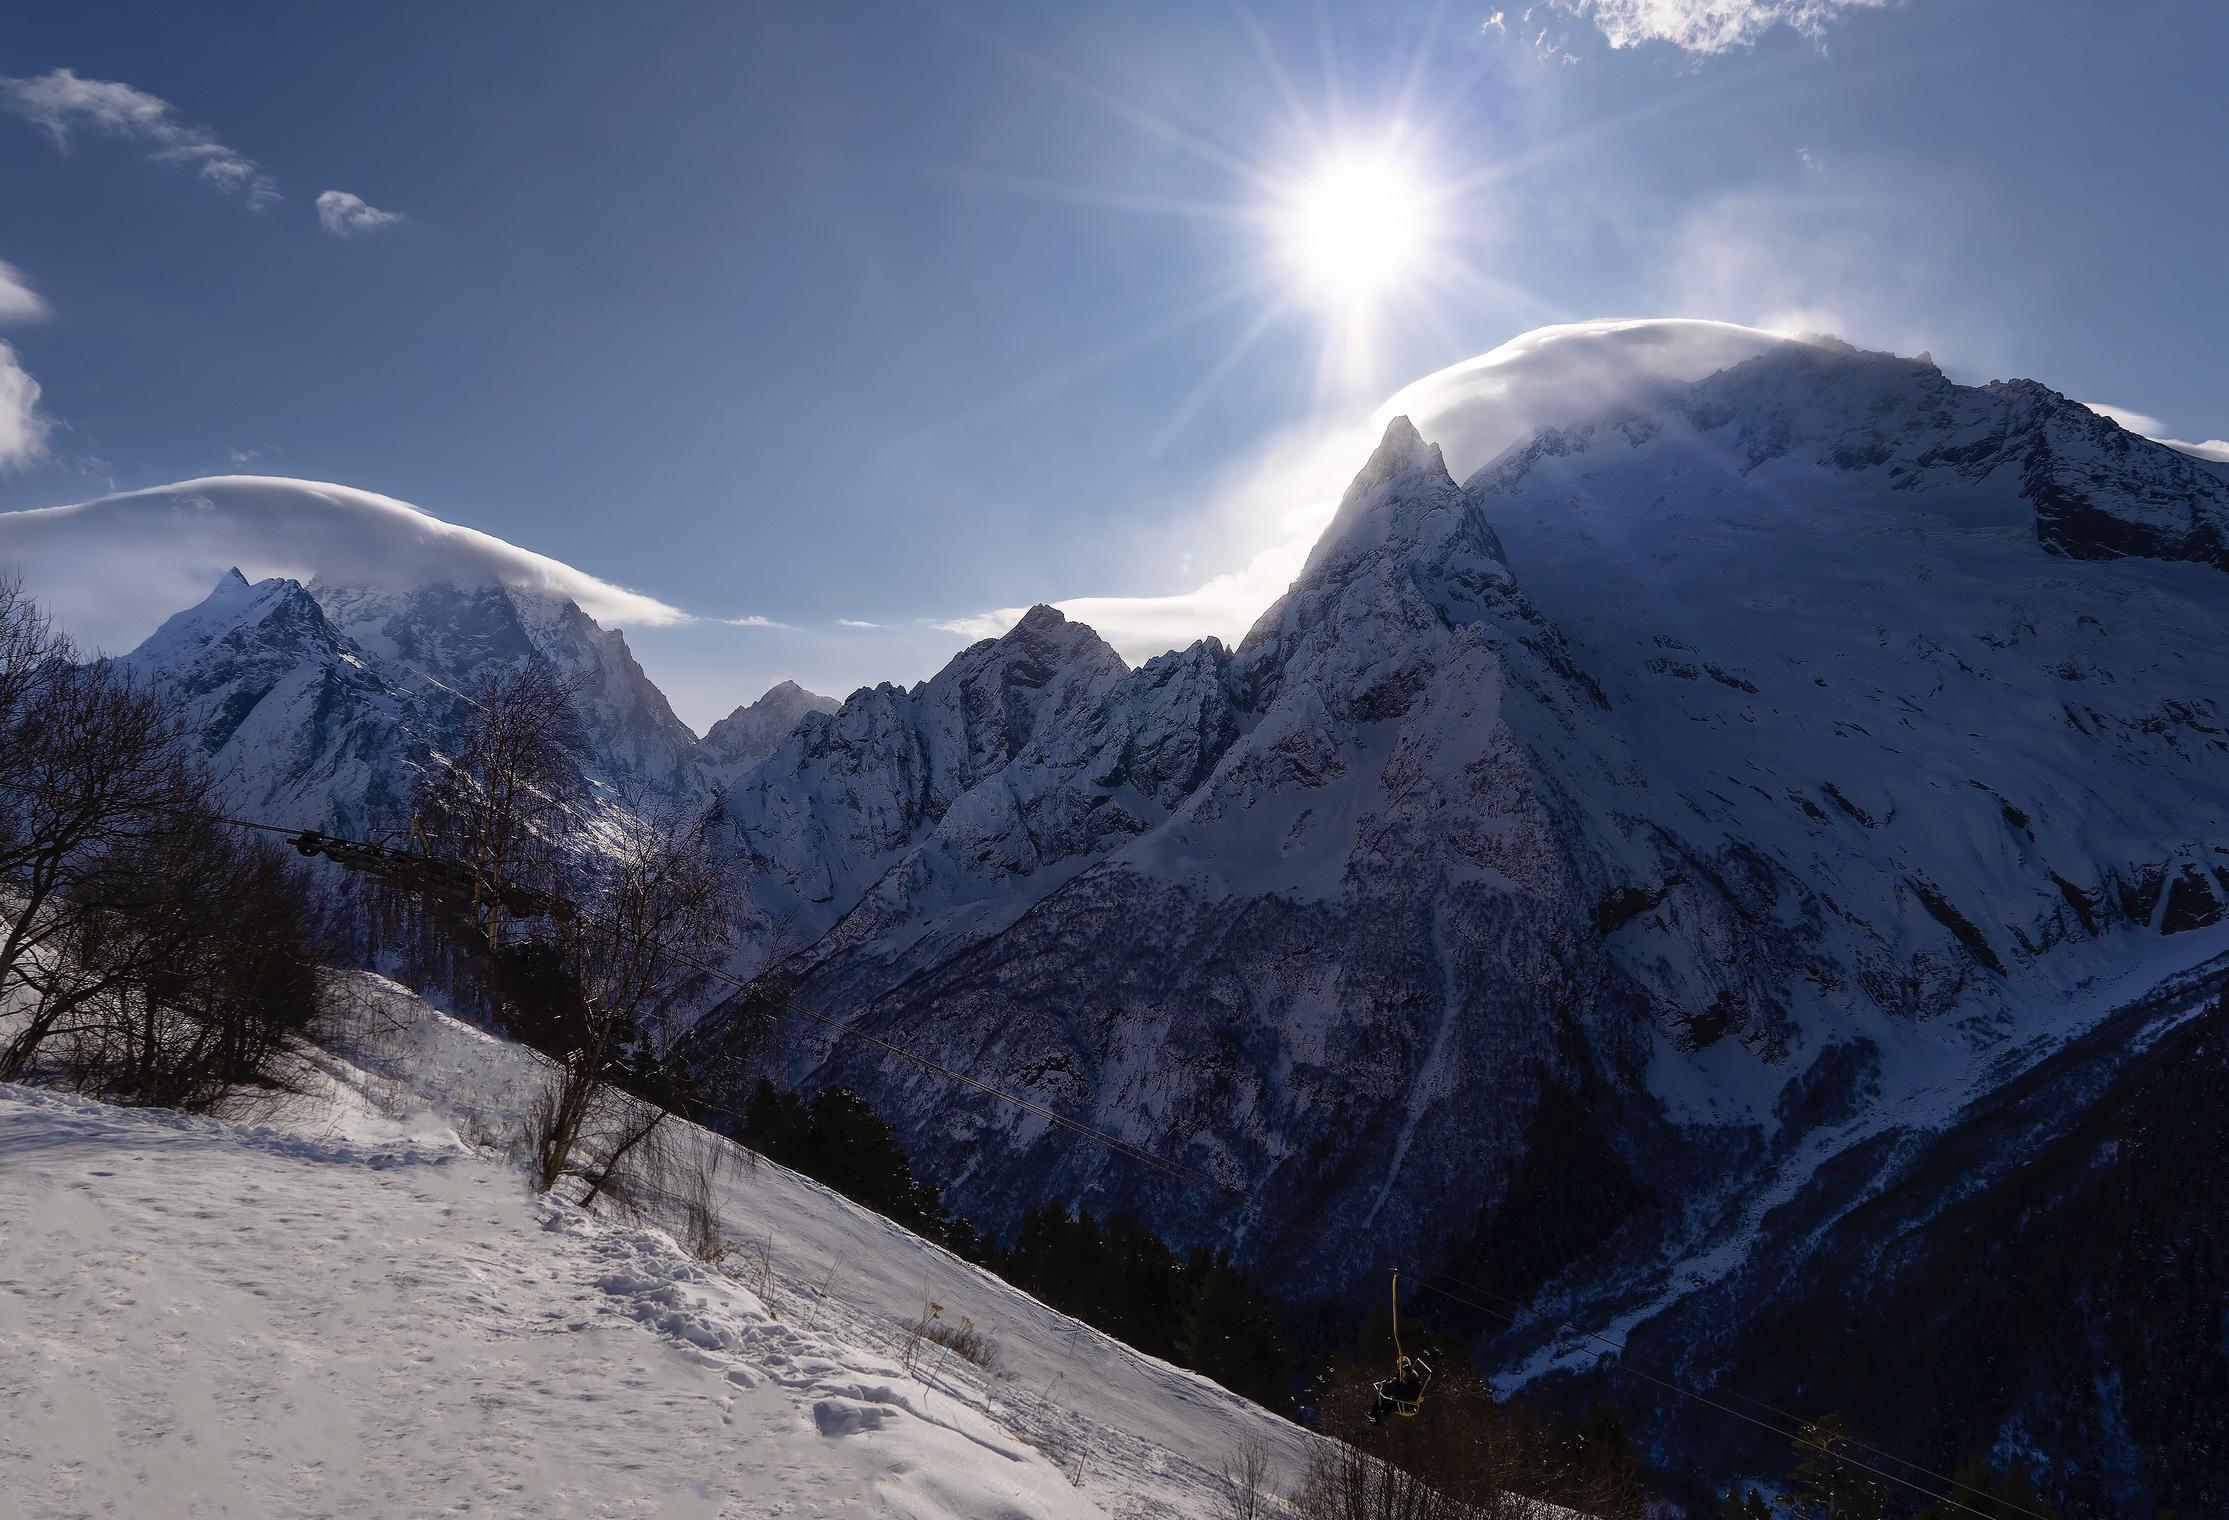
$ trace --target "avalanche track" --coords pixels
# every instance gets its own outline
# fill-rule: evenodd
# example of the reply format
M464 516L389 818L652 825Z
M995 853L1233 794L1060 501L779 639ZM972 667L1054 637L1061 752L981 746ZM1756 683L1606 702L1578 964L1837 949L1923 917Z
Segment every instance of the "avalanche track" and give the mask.
M1268 1446L1281 1482L1295 1475L1310 1437L1211 1383L1127 1349L806 1180L690 1130L725 1161L718 1192L727 1232L745 1248L721 1270L699 1264L664 1233L532 1194L495 1145L534 1079L533 1058L365 977L366 1030L348 1060L317 1058L303 1097L263 1124L226 1123L0 1085L0 1433L0 1510L36 1518L162 1511L174 1515L518 1514L989 1517L1185 1516L1213 1512L1223 1460L1247 1442ZM992 1334L999 1352L989 1372L926 1345L908 1373L904 1326L932 1302Z

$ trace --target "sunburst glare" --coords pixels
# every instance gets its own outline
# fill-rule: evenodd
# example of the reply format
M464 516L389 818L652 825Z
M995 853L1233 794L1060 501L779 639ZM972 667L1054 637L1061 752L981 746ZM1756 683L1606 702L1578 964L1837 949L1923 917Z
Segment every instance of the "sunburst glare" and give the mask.
M1292 189L1276 218L1282 250L1311 295L1333 304L1347 306L1372 302L1417 273L1425 260L1432 232L1428 210L1430 198L1414 169L1389 152L1350 152L1328 161Z

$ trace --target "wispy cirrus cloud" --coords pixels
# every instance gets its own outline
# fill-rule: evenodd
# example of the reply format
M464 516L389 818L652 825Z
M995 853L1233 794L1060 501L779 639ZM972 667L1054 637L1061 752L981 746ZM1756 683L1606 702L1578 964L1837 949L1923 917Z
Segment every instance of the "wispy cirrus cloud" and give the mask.
M1885 8L1892 0L1552 0L1556 8L1579 17L1597 28L1614 49L1635 47L1648 42L1666 42L1690 52L1709 54L1753 46L1765 33L1786 26L1816 40L1822 38L1829 25L1851 11Z
M373 207L355 194L329 188L318 195L315 203L320 226L330 235L345 239L389 228L407 219L402 214Z
M281 199L276 183L253 159L223 142L212 130L184 118L168 101L123 82L89 79L68 68L59 68L31 77L0 76L0 107L42 129L60 152L70 152L80 136L107 137L146 145L150 160L190 167L200 179L224 193L238 196L257 211Z

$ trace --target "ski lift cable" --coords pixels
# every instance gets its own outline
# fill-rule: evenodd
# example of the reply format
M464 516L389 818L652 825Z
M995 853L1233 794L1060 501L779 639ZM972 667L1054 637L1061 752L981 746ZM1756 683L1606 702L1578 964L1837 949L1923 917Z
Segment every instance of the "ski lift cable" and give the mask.
M1183 1164L867 1031L856 1024L814 1011L782 993L775 998L782 1009L828 1029L853 1036L877 1048L1182 1181L1248 1204L1256 1218L1278 1230L1327 1245L1329 1231L1259 1210L1259 1199L1249 1190ZM1702 1394L1671 1377L1657 1375L1629 1358L1624 1343L1567 1322L1555 1323L1554 1330L1599 1343L1613 1353L1613 1366L1674 1394L1720 1412L1984 1520L1997 1518L1955 1498L1956 1478L1853 1438L1849 1444L1952 1487L1953 1494L1940 1494L1801 1434L1809 1422L1794 1414L1724 1387L1720 1391L1799 1426L1793 1432ZM1448 1274L1410 1271L1406 1273L1421 1289L1519 1328L1549 1323L1513 1300ZM361 843L318 831L228 816L185 805L148 803L143 810L194 816L218 824L290 838L314 837L349 846ZM757 984L659 942L682 965L743 992L761 991ZM54 797L54 790L11 778L0 778L0 787ZM1998 1498L1991 1503L2034 1520L2052 1520L2040 1512ZM1435 1277L1514 1307L1499 1309L1434 1281ZM599 915L581 912L583 921L599 922Z

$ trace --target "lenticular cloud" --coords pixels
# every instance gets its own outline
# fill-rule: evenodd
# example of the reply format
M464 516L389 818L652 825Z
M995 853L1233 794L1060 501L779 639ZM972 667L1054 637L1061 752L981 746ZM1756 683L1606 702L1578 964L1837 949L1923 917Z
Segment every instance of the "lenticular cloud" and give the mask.
M227 475L117 495L75 505L0 514L0 564L21 572L26 587L76 640L110 651L130 648L171 613L200 601L226 569L237 566L252 579L270 575L396 588L432 583L497 584L562 594L605 625L643 626L687 621L681 610L474 529L450 523L399 500L343 486L273 477Z
M1083 596L1054 603L1065 614L1090 624L1133 662L1209 634L1234 644L1296 577L1347 484L1393 416L1407 416L1426 440L1440 445L1448 469L1459 481L1538 428L1579 422L1625 407L1642 405L1666 388L1698 380L1796 339L1764 330L1716 320L1663 318L1591 321L1539 329L1406 386L1377 411L1367 427L1329 428L1311 445L1276 439L1249 468L1234 473L1202 515L1246 516L1264 525L1248 563L1192 590L1165 596ZM975 637L995 636L1013 625L1025 609L1008 608L942 623L949 630Z
M1425 439L1440 446L1449 471L1460 481L1538 428L1581 421L1621 407L1641 405L1664 388L1694 381L1795 340L1761 329L1710 320L1669 318L1576 323L1539 329L1406 386L1380 408L1372 423L1378 432L1395 416L1407 416Z

